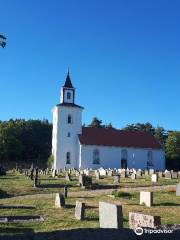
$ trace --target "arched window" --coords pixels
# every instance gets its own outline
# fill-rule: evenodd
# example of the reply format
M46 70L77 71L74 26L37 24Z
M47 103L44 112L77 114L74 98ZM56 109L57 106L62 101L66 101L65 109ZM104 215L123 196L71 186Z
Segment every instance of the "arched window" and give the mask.
M127 166L128 153L126 149L122 149L121 152L121 168L125 168L126 170Z
M152 151L148 151L147 154L147 166L153 166L153 156Z
M67 99L71 99L71 92L67 92Z
M67 134L67 137L70 137L71 135L69 131Z
M95 149L93 152L93 164L100 164L100 154L98 149Z
M72 124L72 117L69 113L67 121L69 123L67 124Z
M70 164L71 162L71 157L70 152L67 152L66 155L66 164Z

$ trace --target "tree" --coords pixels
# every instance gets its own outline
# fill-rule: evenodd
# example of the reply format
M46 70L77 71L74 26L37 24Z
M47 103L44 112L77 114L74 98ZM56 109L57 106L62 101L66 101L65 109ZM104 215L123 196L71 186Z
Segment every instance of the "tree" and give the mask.
M165 144L166 152L167 157L171 159L180 159L180 131L174 131L169 133Z
M104 127L102 124L102 120L100 120L96 117L95 116L92 120L92 122L87 126L92 127L96 127L100 128Z
M165 146L165 142L167 137L167 134L164 128L159 126L158 125L155 129L155 134L154 135L159 142L160 142L162 146Z
M0 35L0 47L3 47L3 49L6 45L6 37L2 35Z

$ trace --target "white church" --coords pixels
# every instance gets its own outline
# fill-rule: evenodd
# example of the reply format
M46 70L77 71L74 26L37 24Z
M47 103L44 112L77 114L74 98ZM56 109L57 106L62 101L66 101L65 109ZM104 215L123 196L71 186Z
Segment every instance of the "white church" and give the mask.
M153 135L149 133L134 131L128 131L113 129L90 127L82 127L82 115L83 107L75 104L75 89L73 86L68 72L64 85L61 89L60 103L55 106L52 111L53 113L53 122L52 145L52 153L54 160L54 169L67 168L72 168L83 169L87 168L98 169L102 167L105 168L127 168L144 169L153 168L159 170L165 170L165 154L163 148Z

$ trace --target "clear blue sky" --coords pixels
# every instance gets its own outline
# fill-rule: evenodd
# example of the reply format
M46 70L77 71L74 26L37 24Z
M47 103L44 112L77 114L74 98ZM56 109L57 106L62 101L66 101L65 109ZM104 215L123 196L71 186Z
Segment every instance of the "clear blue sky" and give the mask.
M59 102L59 94L60 88L64 81L69 66L71 78L76 90L76 103L85 107L83 114L83 122L89 123L93 116L97 116L106 123L111 122L116 127L121 128L127 124L139 122L150 122L154 125L160 125L167 129L179 130L180 120L180 0L148 0L75 0L0 0L0 33L7 35L7 45L5 49L0 48L0 120L6 120L10 118L41 119L46 118L51 121L51 108Z

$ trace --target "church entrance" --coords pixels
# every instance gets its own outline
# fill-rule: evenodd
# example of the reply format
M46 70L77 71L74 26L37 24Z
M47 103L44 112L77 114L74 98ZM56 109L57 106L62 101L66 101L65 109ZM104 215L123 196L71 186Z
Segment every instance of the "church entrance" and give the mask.
M127 169L127 159L121 159L121 168Z

